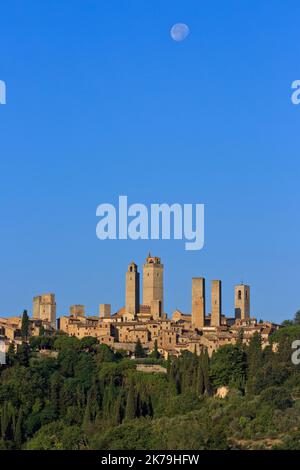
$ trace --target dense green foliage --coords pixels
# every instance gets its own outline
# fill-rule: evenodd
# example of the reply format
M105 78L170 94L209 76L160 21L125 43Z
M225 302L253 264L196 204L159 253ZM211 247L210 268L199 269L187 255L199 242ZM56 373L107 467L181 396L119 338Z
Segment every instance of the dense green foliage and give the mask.
M278 344L278 351L274 352L270 346L262 350L260 336L255 334L248 346L244 346L241 339L237 344L222 347L209 358L205 351L200 356L185 351L179 358L160 359L157 347L150 358L131 360L122 352L115 353L107 346L98 344L97 339L89 337L81 340L61 334L50 338L43 335L30 339L29 345L24 342L16 351L12 345L7 353L7 365L0 368L0 449L140 449L169 450L184 449L199 450L204 449L277 448L300 449L300 368L291 362L291 340L300 337L299 324L292 323L274 334L273 342ZM136 362L159 363L165 367L166 373L149 373L136 371ZM216 396L217 388L223 386L228 387L228 395L222 399ZM137 359L144 356L140 343L135 349Z

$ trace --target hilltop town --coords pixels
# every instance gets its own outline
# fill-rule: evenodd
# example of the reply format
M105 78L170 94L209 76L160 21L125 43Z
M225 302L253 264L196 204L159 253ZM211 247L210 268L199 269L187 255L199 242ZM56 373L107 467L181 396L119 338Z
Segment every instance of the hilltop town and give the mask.
M68 316L57 317L55 294L49 293L33 297L33 315L29 322L29 336L39 336L42 328L45 335L53 335L57 330L80 339L89 336L96 337L99 341L115 350L126 350L129 354L134 352L136 342L140 341L145 351L151 353L155 346L165 358L170 354L178 356L184 349L199 354L205 347L210 355L221 346L228 344L234 344L239 340L247 344L256 331L261 334L263 348L268 345L270 336L279 326L268 321L259 321L251 316L250 303L250 286L243 284L234 286L234 311L232 316L225 316L222 312L222 280L211 280L211 305L210 312L206 313L206 296L205 279L202 277L192 278L191 313L185 314L178 310L173 312L172 318L168 317L164 310L164 266L159 257L154 257L149 254L143 267L142 286L142 304L140 293L140 274L134 261L129 264L125 277L126 284L125 293L125 306L120 308L116 313L112 314L110 304L100 304L98 316L86 316L85 305L72 305ZM0 337L5 341L6 349L12 341L17 345L22 343L21 331L22 317L11 317L9 318L0 318Z

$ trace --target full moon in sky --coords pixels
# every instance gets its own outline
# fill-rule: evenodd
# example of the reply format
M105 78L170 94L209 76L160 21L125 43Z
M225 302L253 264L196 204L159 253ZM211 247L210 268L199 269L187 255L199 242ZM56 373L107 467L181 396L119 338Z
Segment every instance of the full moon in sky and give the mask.
M172 26L170 33L171 36L174 41L179 42L183 41L189 34L189 28L186 24L182 23L177 23Z

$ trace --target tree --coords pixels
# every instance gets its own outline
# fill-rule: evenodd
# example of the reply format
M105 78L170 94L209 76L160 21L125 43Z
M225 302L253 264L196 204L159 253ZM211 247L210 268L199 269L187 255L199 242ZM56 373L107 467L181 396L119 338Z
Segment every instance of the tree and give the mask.
M116 426L118 426L122 421L123 412L122 407L122 399L121 394L119 394L115 403L115 407L113 419L113 424Z
M21 329L21 333L22 339L27 340L29 333L29 319L28 315L27 310L24 310L23 313L22 318Z
M149 355L154 359L158 359L160 358L160 354L158 350L158 344L157 339L155 339L154 344L154 348L151 354Z
M198 359L197 373L196 376L196 393L202 396L205 390L204 387L204 379L202 365L202 352Z
M8 349L6 357L6 362L7 366L12 366L15 362L15 347L14 343L10 343Z
M14 436L14 440L16 448L19 449L21 448L22 440L22 425L23 417L22 408L20 408L16 425Z
M88 397L86 406L83 419L83 429L87 432L92 422L92 418L91 403L91 398L89 394Z
M113 350L108 346L104 344L101 344L96 346L96 351L95 360L99 365L99 363L110 362L114 362L116 358L116 355L115 355Z
M297 325L300 325L300 310L298 310L295 315L294 319L294 323Z
M278 409L283 410L288 408L293 405L293 401L290 392L284 387L273 386L263 390L260 395L260 399L265 402Z
M54 344L54 349L61 351L67 350L78 351L79 351L81 347L81 343L79 339L75 337L71 336L68 336L64 334L61 334L55 339Z
M39 329L39 336L44 336L45 334L45 329L43 325L41 325Z
M171 357L170 353L168 353L167 358L167 372L169 376L171 372L172 360L171 362Z
M22 343L17 349L17 353L16 358L17 356L17 362L21 365L25 367L28 367L29 363L30 353L30 348L28 344L26 343Z
M145 352L142 346L140 339L138 338L137 342L135 346L135 349L134 354L136 358L144 358L145 356Z
M255 382L258 370L262 367L263 363L262 344L261 335L256 332L250 340L249 346L247 352L248 372L247 393L255 393Z
M237 346L239 345L226 345L221 347L216 351L213 354L211 362L211 375L214 385L218 387L230 385L239 388L241 384L245 382L246 368L246 357L244 351Z
M202 354L202 365L203 377L204 387L206 394L210 395L211 393L210 371L210 362L207 349L206 347L204 351Z
M50 382L50 403L52 412L54 417L58 419L60 412L60 395L62 384L62 379L59 373L55 372L52 376Z
M56 421L42 427L28 443L26 447L29 450L78 450L86 446L86 438L81 429L77 426L66 426L62 421Z
M127 396L126 406L125 413L125 419L127 420L131 420L135 418L136 416L136 396L133 379L131 380L128 393Z
M244 329L242 328L241 327L238 331L236 345L239 349L243 348L244 333Z
M83 338L82 338L80 342L81 344L81 348L86 351L91 352L95 349L94 348L98 343L98 342L97 338L91 336L87 336Z

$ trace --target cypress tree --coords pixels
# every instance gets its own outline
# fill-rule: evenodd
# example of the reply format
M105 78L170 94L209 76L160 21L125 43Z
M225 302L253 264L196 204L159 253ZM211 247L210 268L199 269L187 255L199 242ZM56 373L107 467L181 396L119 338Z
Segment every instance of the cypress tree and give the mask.
M136 397L134 385L133 380L131 380L127 397L125 413L125 419L127 420L131 420L135 418L136 416Z
M90 394L88 396L87 403L85 409L83 420L83 428L86 432L87 431L92 421L91 405Z
M24 310L23 313L22 317L21 332L22 339L27 340L29 333L29 319L28 315L27 310Z
M7 353L6 362L8 366L12 366L14 364L15 360L15 347L13 343L10 343Z
M170 353L168 353L167 360L167 373L169 377L171 373L171 368L172 364L171 361L171 357Z
M21 449L22 439L22 427L23 417L22 408L20 408L16 425L15 429L14 438L15 445L17 449Z
M5 440L13 440L14 417L12 414L12 410L9 402L5 402L2 409L1 418L1 431L2 439Z
M152 357L156 358L154 359L159 359L160 355L160 354L158 350L158 344L157 339L155 339L154 346L154 351L153 349Z
M250 341L247 353L248 373L247 392L251 394L255 393L255 380L257 372L263 364L263 357L261 343L261 335L256 332L252 337Z
M206 347L203 353L202 362L203 380L205 393L209 395L211 394L211 389L210 376L209 378L210 372L210 363L208 353L208 351Z
M137 342L135 346L135 349L134 354L136 358L144 358L145 356L145 352L142 346L140 339L138 338Z
M204 391L204 379L203 375L202 364L203 353L202 350L200 356L198 360L197 373L197 380L196 393L202 395L203 395Z
M61 378L58 372L52 375L50 383L50 401L53 414L55 418L58 418L60 413L60 398L61 382Z
M27 343L23 343L18 347L17 352L17 360L21 366L28 367L29 363L30 353L30 348L28 344Z
M123 416L122 402L122 398L121 394L119 394L115 403L115 407L113 420L113 424L116 426L120 424L121 424Z

